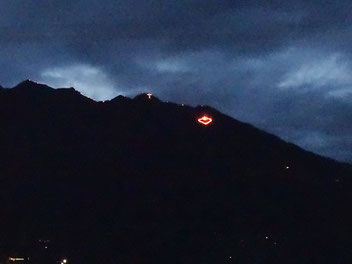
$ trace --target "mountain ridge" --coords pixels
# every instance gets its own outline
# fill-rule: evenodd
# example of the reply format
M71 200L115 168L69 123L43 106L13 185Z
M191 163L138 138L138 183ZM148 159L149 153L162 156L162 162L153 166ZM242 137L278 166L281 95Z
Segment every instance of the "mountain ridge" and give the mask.
M0 146L0 203L4 212L0 221L0 257L8 257L9 252L25 252L39 263L43 262L37 241L41 238L50 238L57 245L49 255L53 258L64 253L73 263L98 262L102 256L109 256L110 262L133 263L226 263L235 258L242 263L262 262L267 263L327 263L331 262L350 263L352 252L348 249L352 239L347 235L352 218L349 211L352 198L351 187L352 166L317 155L222 113L208 106L193 107L163 102L153 96L150 100L145 93L132 98L120 96L104 102L97 102L82 95L74 89L54 89L44 86L30 88L31 92L24 92L25 87L40 85L33 82L25 82L18 91L10 89L0 95ZM212 117L214 121L205 127L196 120L205 114Z
M146 92L137 95L132 98L127 97L122 95L119 95L113 98L108 100L96 101L82 94L73 87L67 88L53 88L45 84L38 83L34 81L28 79L11 88L5 89L0 84L0 87L11 93L16 90L18 90L32 93L35 92L46 89L47 91L54 92L73 93L80 96L88 101L93 101L97 103L101 103L108 104L113 102L117 102L121 101L125 102L132 101L167 103L162 101L154 95L149 100ZM347 165L351 165L350 163L335 160L335 159L321 155L305 149L291 142L284 140L278 136L260 129L249 123L240 121L230 116L224 114L213 108L209 106L198 105L194 107L187 105L182 105L184 108L189 108L193 109L198 112L215 112L222 115L227 117L237 122L244 124L261 132L270 135L279 139L288 144L293 145L298 148L312 154ZM182 104L171 103L173 102L166 102L170 105L174 105L180 107Z

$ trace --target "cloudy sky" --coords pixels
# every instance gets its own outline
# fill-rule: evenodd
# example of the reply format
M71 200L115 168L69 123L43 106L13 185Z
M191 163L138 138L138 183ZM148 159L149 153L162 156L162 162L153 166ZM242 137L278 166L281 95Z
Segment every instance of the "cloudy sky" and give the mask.
M194 105L208 104L242 121L248 122L312 151L341 160L352 162L352 47L352 28L352 1L290 0L281 1L269 0L178 0L172 1L154 0L0 0L0 84L5 87L11 87L28 78L57 87L74 87L85 95L99 100L112 98L119 94L133 96L140 92L151 91L161 99Z

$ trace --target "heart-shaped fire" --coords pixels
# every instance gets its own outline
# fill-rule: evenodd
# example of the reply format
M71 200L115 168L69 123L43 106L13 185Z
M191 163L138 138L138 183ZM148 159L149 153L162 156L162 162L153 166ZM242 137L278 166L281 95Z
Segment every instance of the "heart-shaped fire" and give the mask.
M206 115L203 115L202 117L198 119L198 122L204 125L209 125L213 120L212 118Z

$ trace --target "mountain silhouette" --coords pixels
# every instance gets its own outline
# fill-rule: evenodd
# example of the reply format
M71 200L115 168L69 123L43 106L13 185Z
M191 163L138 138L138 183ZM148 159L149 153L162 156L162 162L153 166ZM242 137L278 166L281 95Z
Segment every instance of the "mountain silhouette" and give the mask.
M0 89L0 203L1 208L0 229L0 255L2 259L15 255L28 256L31 263L54 263L60 257L67 257L70 263L199 263L352 263L351 215L350 211L352 199L351 184L352 166L314 154L243 122L238 121L208 106L193 107L163 102L153 95L149 100L147 94L141 94L132 99L122 96L103 102L97 102L82 95L73 88L54 89L28 80L10 89ZM196 120L204 115L210 116L214 121L206 126Z

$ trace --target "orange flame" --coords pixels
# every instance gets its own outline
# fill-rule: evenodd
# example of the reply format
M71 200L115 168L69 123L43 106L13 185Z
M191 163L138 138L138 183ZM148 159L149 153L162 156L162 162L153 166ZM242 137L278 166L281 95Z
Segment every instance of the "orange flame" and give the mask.
M213 119L212 118L207 116L208 115L203 115L202 117L198 119L198 122L204 125L208 125L213 122Z

